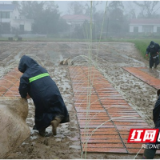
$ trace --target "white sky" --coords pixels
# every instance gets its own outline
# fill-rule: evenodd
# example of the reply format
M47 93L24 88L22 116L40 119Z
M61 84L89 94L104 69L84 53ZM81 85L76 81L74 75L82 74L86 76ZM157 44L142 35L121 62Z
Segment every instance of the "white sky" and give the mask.
M56 5L57 4L59 6L59 10L61 14L61 15L68 14L68 4L72 1L66 0L67 1L59 0L58 1L54 1ZM139 7L138 7L130 0L124 0L123 3L125 8L124 9L127 14L131 9L135 9L136 13L136 16L139 12ZM105 10L106 2L107 1L103 0L97 0L99 3L97 6L97 11L101 11L103 12ZM84 4L88 3L90 6L90 1L89 1L81 0L83 1L79 1ZM0 3L11 3L11 1L7 0L6 1L2 1L0 0ZM160 7L158 7L159 9L159 13L160 11ZM142 2L138 0L137 0L135 1ZM93 2L94 4L94 1L97 1L95 0L93 0ZM112 1L110 0L108 1L107 2L108 3L110 1ZM36 0L34 1L38 1L40 0ZM78 1L80 0L76 0L74 1ZM111 0L113 1L115 1L115 0ZM27 1L29 0L24 0ZM150 0L145 0L148 1ZM17 0L19 1L21 0ZM160 3L159 4L160 6Z
M59 7L59 11L63 14L61 15L66 14L67 14L68 6L70 2L73 2L71 1L67 1L57 0L59 1L54 1L56 5L57 4ZM99 1L99 5L97 7L97 11L99 10L103 10L102 11L106 8L104 8L106 4L106 1L101 1L97 0ZM2 1L0 0L0 3L10 4L12 1L6 0L7 1ZM80 2L85 5L87 2L90 6L90 1L87 1L84 0L80 1ZM24 0L27 1L29 0ZM79 0L74 0L77 1ZM93 2L94 4L94 1Z
M55 1L55 5L56 3L59 7L59 10L65 14L67 14L68 6L68 4L72 1ZM104 10L104 6L105 8L104 4L107 2L103 1L99 1L100 4L97 6L99 8L96 10ZM85 5L86 3L90 4L90 1L80 1L81 3Z

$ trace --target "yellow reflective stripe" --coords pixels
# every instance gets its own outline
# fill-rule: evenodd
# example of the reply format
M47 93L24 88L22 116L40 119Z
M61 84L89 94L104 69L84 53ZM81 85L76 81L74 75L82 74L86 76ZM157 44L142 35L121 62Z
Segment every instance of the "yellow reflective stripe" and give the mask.
M49 76L49 74L47 73L42 73L44 74L40 74L34 77L30 78L29 77L29 81L30 83L34 81L44 77Z

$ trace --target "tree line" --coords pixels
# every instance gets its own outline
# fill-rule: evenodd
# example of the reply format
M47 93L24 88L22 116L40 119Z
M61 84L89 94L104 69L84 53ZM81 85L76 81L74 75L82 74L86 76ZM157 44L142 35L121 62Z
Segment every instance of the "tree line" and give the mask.
M12 1L14 2L12 3L16 5L21 16L21 17L25 17L27 19L31 19L34 21L32 27L32 32L38 34L54 34L58 32L60 32L64 30L68 27L67 23L61 18L60 13L58 9L58 6L55 5L54 1L39 1L41 2L35 1L23 1L17 2L19 1Z
M137 18L160 18L160 14L158 13L159 9L159 1L141 1L128 2L128 12L125 8L124 1L110 1L106 2L105 11L98 11L97 6L103 2L95 1L85 4L79 1L70 1L68 7L68 14L82 14L92 18L92 37L98 38L101 34L105 35L117 33L120 34L125 34L129 29L129 23L130 19ZM70 27L65 20L61 18L61 14L58 7L54 1L18 1L20 2L13 1L13 3L17 5L21 16L23 16L28 19L34 19L33 28L33 33L44 34L54 34L66 32ZM82 26L77 26L72 34L72 37L76 38L88 38L85 36L89 36L90 30L90 21L85 21ZM140 11L137 15L137 8Z

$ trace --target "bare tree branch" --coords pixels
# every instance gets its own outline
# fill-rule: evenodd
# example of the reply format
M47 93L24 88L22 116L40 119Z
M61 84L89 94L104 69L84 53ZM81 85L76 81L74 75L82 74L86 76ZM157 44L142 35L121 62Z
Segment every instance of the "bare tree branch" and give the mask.
M155 15L158 10L157 8L156 10L157 5L158 7L159 1L147 1L139 2L135 1L134 3L138 6L139 6L140 9L141 7L141 13L143 13L144 17L146 17L150 18L154 16L155 16Z

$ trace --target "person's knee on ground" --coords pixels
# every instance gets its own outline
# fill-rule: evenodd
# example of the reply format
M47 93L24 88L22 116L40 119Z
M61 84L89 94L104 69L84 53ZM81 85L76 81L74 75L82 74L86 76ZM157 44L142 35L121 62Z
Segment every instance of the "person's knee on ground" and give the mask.
M56 135L57 133L57 128L61 121L62 121L61 117L57 117L59 116L55 117L55 119L51 121L52 129L53 135Z

